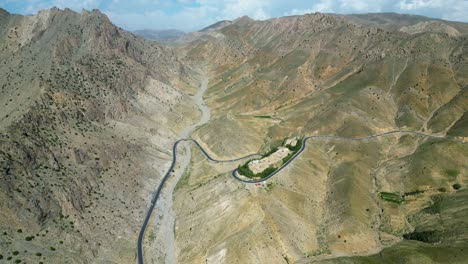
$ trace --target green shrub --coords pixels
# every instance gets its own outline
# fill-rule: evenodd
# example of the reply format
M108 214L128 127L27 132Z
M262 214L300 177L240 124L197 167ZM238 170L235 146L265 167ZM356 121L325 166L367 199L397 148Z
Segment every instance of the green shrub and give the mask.
M435 231L425 231L421 232L416 232L405 234L403 236L404 239L409 240L415 240L420 241L426 243L436 243L440 241L440 237L438 233Z
M263 171L259 173L256 174L251 171L249 167L248 169L248 163L241 165L238 168L239 175L240 174L249 178L258 178L262 179L268 176L276 170L276 168L272 166L271 166L267 168Z
M11 253L15 256L19 254L19 252L18 251L14 251Z
M441 203L443 199L442 195L435 195L437 196L432 196L431 199L433 203L433 204L423 209L423 212L429 214L439 214L440 212L441 207Z
M461 185L458 183L456 183L452 185L453 189L457 190L461 188Z
M283 164L290 160L294 155L295 153L294 152L287 155L287 156L282 159Z
M459 172L458 170L454 169L447 169L446 171L445 169L445 174L450 177L452 178L456 178L458 176Z
M379 195L381 199L385 200L386 201L398 204L401 204L404 200L404 198L402 196L402 195L396 193L382 192Z
M295 146L289 145L291 144L286 145L287 148L295 153L296 152L302 147L303 142L303 138L299 138L299 140L298 138Z
M242 165L239 165L238 168L238 173L249 178L253 178L255 175L250 169L248 166L248 163L251 161L249 161Z
M405 196L410 195L414 195L426 192L422 190L415 190L417 191L413 191L404 193Z
M276 147L270 150L270 151L263 155L262 154L262 158L267 157L272 154L276 152L278 149L278 147Z

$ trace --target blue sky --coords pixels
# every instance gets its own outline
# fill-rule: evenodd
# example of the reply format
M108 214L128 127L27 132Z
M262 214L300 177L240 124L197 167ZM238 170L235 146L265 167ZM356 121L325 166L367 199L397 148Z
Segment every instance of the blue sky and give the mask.
M80 12L82 8L90 10L96 8L107 14L112 21L119 26L129 30L142 29L165 29L174 28L189 31L197 30L221 20L231 20L244 15L257 19L265 19L288 15L293 15L316 12L350 14L348 13L391 12L415 14L451 20L468 22L468 0L0 0L0 6L11 13L28 14L34 14L39 10L55 6L61 8L67 7Z

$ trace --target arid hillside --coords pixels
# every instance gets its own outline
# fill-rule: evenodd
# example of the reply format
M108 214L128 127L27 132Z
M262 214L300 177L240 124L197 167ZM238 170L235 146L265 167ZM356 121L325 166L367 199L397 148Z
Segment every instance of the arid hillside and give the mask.
M199 84L195 73L187 66L183 64L173 50L135 36L113 25L106 16L97 11L76 13L70 10L44 10L33 16L17 16L0 9L0 212L0 255L5 259L21 260L28 263L132 263L135 259L136 238L151 200L151 196L169 162L171 146L181 129L191 124L199 118L198 108L189 100L187 93L193 93Z
M464 263L468 256L468 210L466 204L468 185L468 24L391 13L354 15L310 14L257 21L247 17L217 23L202 30L168 41L168 46L144 39L115 26L98 10L77 12L52 8L31 16L12 15L0 8L0 230L0 261L28 263L136 263L137 237L155 190L168 170L172 158L173 144L181 137L192 137L214 158L230 160L254 153L267 153L288 138L326 135L308 140L304 151L277 175L259 184L246 184L231 177L231 171L248 160L211 163L199 149L182 142L177 152L177 161L152 213L143 241L144 263Z
M394 14L375 14L351 16L321 14L317 13L259 21L244 17L209 28L182 48L189 59L206 61L211 67L210 87L204 97L213 111L212 121L195 132L193 136L216 157L226 158L257 152L267 152L289 136L336 135L344 139L313 139L309 141L305 152L284 170L260 186L246 185L231 178L228 170L224 171L200 157L192 160L191 167L180 182L174 196L177 216L176 231L179 261L183 263L283 263L306 263L331 259L345 263L381 261L380 255L391 264L397 261L435 263L449 262L460 263L466 258L467 210L461 201L465 195L468 167L467 125L468 107L468 49L467 24ZM426 135L397 134L358 141L348 139L384 133L390 131L415 131ZM352 256L373 256L356 258Z

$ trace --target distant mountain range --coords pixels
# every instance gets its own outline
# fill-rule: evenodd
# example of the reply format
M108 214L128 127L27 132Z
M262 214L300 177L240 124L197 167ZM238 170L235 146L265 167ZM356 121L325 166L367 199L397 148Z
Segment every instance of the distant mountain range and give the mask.
M162 30L144 29L142 30L137 30L133 31L133 33L150 40L158 41L172 39L178 38L185 35L186 33L180 30L174 29Z

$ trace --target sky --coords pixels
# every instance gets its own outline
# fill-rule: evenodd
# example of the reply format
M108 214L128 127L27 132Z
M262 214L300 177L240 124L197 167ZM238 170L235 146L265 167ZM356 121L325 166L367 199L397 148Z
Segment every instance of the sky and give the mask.
M187 32L198 30L221 20L231 20L244 15L260 20L276 17L318 12L347 14L356 13L391 12L421 15L449 20L468 22L468 0L0 0L0 7L12 13L28 15L34 14L39 10L56 6L62 9L67 7L76 11L98 9L109 17L113 23L127 30L148 29L179 29Z

